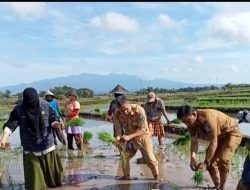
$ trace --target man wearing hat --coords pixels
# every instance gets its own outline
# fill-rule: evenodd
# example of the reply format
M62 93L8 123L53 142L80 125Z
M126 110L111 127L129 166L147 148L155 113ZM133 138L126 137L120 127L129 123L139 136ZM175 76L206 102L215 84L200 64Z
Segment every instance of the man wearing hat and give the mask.
M114 115L114 121L116 128L116 132L115 136L117 141L121 141L126 143L131 142L131 147L126 150L126 159L125 163L122 163L123 176L120 179L130 180L130 159L136 154L137 150L139 150L147 162L148 167L150 168L155 180L158 179L159 170L158 169L158 162L154 154L153 149L152 141L148 127L147 121L144 109L140 106L136 104L130 104L128 100L125 95L117 97L117 109ZM122 128L125 128L124 134L122 134ZM119 144L118 147L119 149Z
M47 90L45 94L45 100L50 103L50 107L53 109L56 114L56 116L60 121L61 125L62 123L62 128L55 128L57 129L53 130L53 134L55 139L55 143L57 146L56 136L57 136L61 143L65 145L66 145L66 141L63 133L63 127L64 127L62 118L61 117L60 111L59 110L59 106L57 100L55 98L55 94L54 94L49 90Z
M108 120L112 122L113 121L113 117L116 109L117 107L116 99L117 97L122 95L128 93L128 90L123 87L122 86L118 84L111 92L112 92L115 98L115 99L112 100L109 106L108 113ZM115 125L113 125L114 137L115 135Z
M60 114L61 115L59 111L59 106L57 100L55 98L55 94L54 94L49 90L47 90L45 94L45 100L50 103L50 104L52 108L55 112L57 117L60 118Z
M70 90L66 95L66 97L70 98L68 100L65 104L66 116L66 121L69 121L73 119L79 118L80 107L80 103L77 100L78 96L76 91L74 90ZM82 131L82 127L80 126L70 126L66 128L65 131L67 133L68 149L74 150L73 145L73 138L74 138L78 149L81 150L83 149L83 142Z
M145 103L144 108L147 118L148 123L152 136L157 136L158 138L159 145L162 146L165 135L164 127L162 123L161 116L163 115L165 118L168 124L170 123L170 120L167 114L163 100L157 97L156 96L154 92L149 92L147 96L147 102Z

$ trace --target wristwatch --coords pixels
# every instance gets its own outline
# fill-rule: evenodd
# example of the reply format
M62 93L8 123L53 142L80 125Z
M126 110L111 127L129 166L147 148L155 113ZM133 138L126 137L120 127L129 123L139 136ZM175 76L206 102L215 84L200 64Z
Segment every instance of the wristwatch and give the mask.
M208 166L210 163L208 160L204 160L204 163Z

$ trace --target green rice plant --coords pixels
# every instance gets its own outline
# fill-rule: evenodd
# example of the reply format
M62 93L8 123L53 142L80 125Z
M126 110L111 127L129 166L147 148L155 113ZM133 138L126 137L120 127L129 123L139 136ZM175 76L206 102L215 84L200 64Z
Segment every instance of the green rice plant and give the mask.
M75 119L70 120L64 123L65 128L66 127L73 126L81 126L85 123L83 119L79 118L75 118Z
M172 143L175 145L187 145L191 140L189 132L186 132L184 136L185 137L181 137L177 139Z
M108 116L107 112L102 112L102 114L101 114L103 119L107 119L107 115Z
M194 182L197 186L202 185L203 185L205 178L204 179L204 174L202 170L198 169L199 170L196 170L192 178Z
M171 119L170 123L177 124L181 124L183 122L179 119L177 118L172 120Z
M87 131L86 130L83 134L83 143L85 144L89 144L90 140L92 139L93 135L91 132Z
M94 109L96 113L100 113L100 108L96 108Z
M111 143L115 143L116 140L114 136L107 132L103 131L101 132L100 132L96 135L98 135L98 139L102 141L102 142Z
M244 146L243 148L242 155L244 158L248 155L250 154L250 144L248 141Z
M116 141L115 137L109 133L104 131L100 132L96 135L98 135L98 139L102 141L103 142L110 143L114 144ZM123 164L125 165L126 163L126 144L128 143L124 143L120 141L118 141L120 149L121 155L121 159Z

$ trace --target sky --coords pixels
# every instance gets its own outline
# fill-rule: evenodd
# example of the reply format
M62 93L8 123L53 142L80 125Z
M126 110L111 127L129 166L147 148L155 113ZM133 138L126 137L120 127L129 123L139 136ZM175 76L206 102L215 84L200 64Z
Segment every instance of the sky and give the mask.
M231 83L235 84L250 83L250 2L117 2L0 2L0 87L36 81L86 73L105 75L113 73L120 74L136 75L144 79L163 79L198 84L222 84Z

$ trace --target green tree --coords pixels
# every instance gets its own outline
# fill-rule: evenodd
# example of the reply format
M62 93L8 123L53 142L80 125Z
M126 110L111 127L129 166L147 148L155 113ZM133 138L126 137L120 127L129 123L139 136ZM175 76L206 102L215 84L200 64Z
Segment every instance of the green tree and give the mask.
M6 90L5 93L6 98L9 98L11 93L11 91L10 90Z

